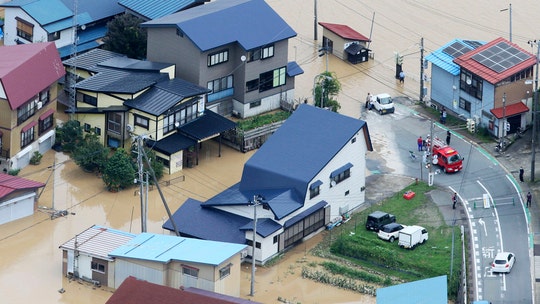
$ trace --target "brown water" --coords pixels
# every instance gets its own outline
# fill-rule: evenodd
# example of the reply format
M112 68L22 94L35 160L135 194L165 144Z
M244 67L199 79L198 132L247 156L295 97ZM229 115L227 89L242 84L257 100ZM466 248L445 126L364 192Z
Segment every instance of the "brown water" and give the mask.
M83 172L64 154L51 151L44 156L41 166L30 166L21 171L21 176L45 182L53 172L49 168L56 158L57 168L39 200L39 205L49 208L66 209L75 214L51 220L47 212L39 211L33 216L0 226L0 303L105 303L112 292L67 280L61 275L61 253L58 246L82 231L95 224L136 233L140 232L140 201L134 189L115 193L107 192L98 176ZM318 21L346 24L368 37L374 16L371 48L375 55L374 60L356 65L350 65L333 56L328 56L328 70L336 73L344 89L339 98L343 114L358 118L360 105L368 92L376 93L385 92L419 98L420 38L424 37L425 55L451 40L457 38L489 41L500 36L509 37L509 13L499 11L508 7L508 2L496 0L452 1L431 0L419 1L383 0L371 1L345 0L338 1L318 0ZM317 259L307 254L308 249L320 240L320 236L316 236L288 253L285 260L270 269L258 268L253 300L265 303L277 303L277 297L303 303L376 303L374 298L303 280L299 276L302 264ZM164 178L173 180L170 186L162 188L171 210L175 211L187 197L206 200L240 180L243 163L251 156L223 147L222 157L217 157L217 144L206 144L198 167L184 171L185 181L180 181L180 174ZM314 76L326 69L326 57L318 57L318 50L323 30L318 26L318 41L313 40L313 0L268 0L269 4L297 31L298 36L290 41L289 58L298 62L306 73L296 78L296 96L297 100L311 99ZM512 3L512 40L525 49L536 53L526 42L531 39L540 39L540 7L536 1L519 0ZM148 232L163 233L161 226L166 219L166 212L156 190L149 193ZM394 78L394 51L406 56L403 67L407 75L404 87L399 86ZM242 277L242 294L247 297L250 291L250 267L244 266ZM378 140L377 126L370 124L370 131L375 130L372 139L377 147L385 147L385 139ZM66 293L57 292L62 287Z

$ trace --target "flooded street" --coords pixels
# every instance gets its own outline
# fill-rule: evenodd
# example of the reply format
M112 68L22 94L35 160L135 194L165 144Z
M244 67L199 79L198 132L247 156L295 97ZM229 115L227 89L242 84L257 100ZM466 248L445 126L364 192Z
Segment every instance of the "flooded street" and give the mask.
M267 0L270 4L299 35L289 41L289 59L297 61L306 73L296 77L296 99L303 101L306 97L311 104L314 77L324 71L328 60L328 70L336 73L343 90L338 97L343 114L358 118L367 93L389 93L394 96L405 95L417 100L420 92L420 39L424 38L424 56L455 38L490 41L498 37L509 38L509 12L500 10L508 8L508 2L496 0L458 1L425 0L421 1L391 0L368 1L348 0L317 0L318 22L345 24L364 35L369 36L374 18L371 48L375 57L367 62L352 65L332 55L319 57L323 29L318 25L318 40L314 41L314 0ZM140 233L140 201L134 188L115 193L108 192L100 178L94 174L82 172L64 153L49 151L38 166L27 166L18 176L47 183L38 203L41 208L33 216L0 226L0 294L2 303L65 303L76 304L105 303L111 295L110 291L67 280L62 274L60 245L94 224L135 233ZM274 267L258 269L254 300L265 303L278 303L277 298L282 297L296 303L375 303L375 298L300 279L302 263L318 260L306 252L320 240L320 235L305 242L286 254L286 259ZM218 157L217 143L204 143L199 166L173 176L165 176L163 180L171 180L171 185L161 188L173 213L187 197L205 201L240 180L243 165L253 152L244 154L223 146L222 156ZM540 7L537 1L519 0L512 3L512 27L513 41L526 50L536 53L526 42L540 38ZM165 233L161 227L166 220L167 214L156 189L149 193L148 233ZM386 147L397 139L383 134L384 124L369 124L372 141L376 149L375 153L388 153ZM405 85L401 87L395 78L395 51L404 56ZM250 267L243 267L241 296L246 298L250 290ZM51 220L49 210L68 210L68 216ZM63 287L64 293L57 292ZM50 169L56 163L55 170Z

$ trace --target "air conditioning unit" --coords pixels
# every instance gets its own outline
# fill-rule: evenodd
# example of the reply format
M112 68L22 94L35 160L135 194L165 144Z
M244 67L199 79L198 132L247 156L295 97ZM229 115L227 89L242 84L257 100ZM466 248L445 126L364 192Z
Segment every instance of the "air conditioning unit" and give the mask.
M473 118L477 126L478 125L480 124L480 117L477 115L473 115Z
M248 250L245 250L241 251L241 259L245 259L248 255Z
M126 128L127 132L132 132L134 131L134 127L132 125L128 124L127 123Z
M40 100L39 102L36 103L36 106L38 110L42 108L43 104Z

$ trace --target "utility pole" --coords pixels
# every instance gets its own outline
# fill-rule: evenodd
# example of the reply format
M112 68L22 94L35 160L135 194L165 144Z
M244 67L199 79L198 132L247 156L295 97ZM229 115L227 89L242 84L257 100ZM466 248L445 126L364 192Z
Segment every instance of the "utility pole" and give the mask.
M540 59L540 40L536 40L532 41L527 41L530 46L536 45L537 49L536 58L536 74L535 78L533 91L532 116L532 134L531 147L532 151L531 156L532 157L531 162L531 182L535 182L535 158L537 129L538 93L539 68L539 64L538 60Z
M502 120L503 124L502 128L503 128L502 132L500 132L500 147L501 151L504 151L505 143L504 144L504 139L506 132L506 93L503 93L503 97L502 101L503 107L503 115Z
M509 8L499 10L501 11L499 12L508 11L509 11L509 41L512 42L512 4L509 4Z
M257 206L261 205L262 204L261 199L263 198L259 195L254 195L253 200L254 213L253 218L253 228L252 249L252 260L251 279L251 283L250 296L254 296L255 271L256 267L255 251L256 249L256 239L257 217Z
M318 39L317 26L317 0L314 0L314 40L316 40Z
M422 36L420 44L420 96L420 102L423 102L424 100L424 54L424 40Z
M138 174L139 190L141 209L141 232L147 232L147 224L146 220L147 214L148 190L148 174L144 174L143 165L143 152L142 154L143 137L138 135L137 140L137 154ZM146 182L145 179L145 175L146 175Z

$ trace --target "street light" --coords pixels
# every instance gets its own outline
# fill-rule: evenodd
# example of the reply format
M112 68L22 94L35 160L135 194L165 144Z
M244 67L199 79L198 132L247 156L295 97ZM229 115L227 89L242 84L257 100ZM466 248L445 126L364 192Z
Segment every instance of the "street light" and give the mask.
M316 104L316 100L315 97L316 93L315 93L317 81L321 79L332 80L334 79L330 76L324 74L326 73L322 73L320 74L319 74L314 77L313 90L313 99L314 105ZM321 108L323 108L324 87L322 87L321 98Z

